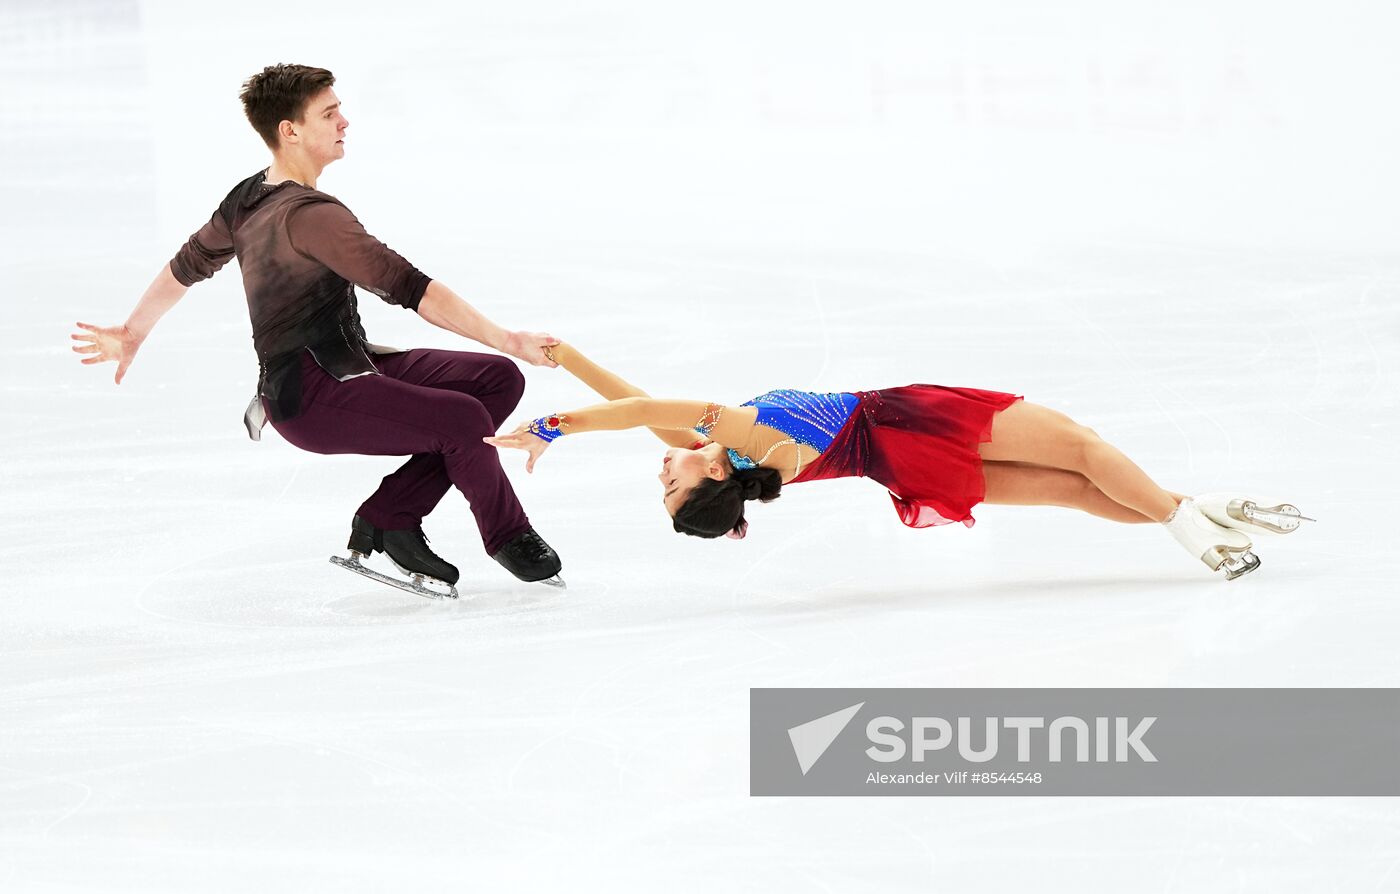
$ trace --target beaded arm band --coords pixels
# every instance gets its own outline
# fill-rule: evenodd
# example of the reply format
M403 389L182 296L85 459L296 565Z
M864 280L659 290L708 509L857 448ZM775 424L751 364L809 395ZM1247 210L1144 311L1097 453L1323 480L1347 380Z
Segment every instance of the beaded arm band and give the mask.
M534 419L529 425L529 432L547 443L551 442L565 434L562 430L562 421L560 416L556 414Z
M718 423L724 406L713 403L708 403L698 422L693 429L708 437L713 429Z

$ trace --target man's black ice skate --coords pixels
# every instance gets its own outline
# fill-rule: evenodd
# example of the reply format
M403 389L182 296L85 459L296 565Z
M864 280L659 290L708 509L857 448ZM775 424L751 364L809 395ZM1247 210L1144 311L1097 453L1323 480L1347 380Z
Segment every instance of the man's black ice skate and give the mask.
M455 585L460 576L458 569L435 554L430 548L421 527L404 530L380 530L357 515L352 522L352 530L348 546L350 558L330 557L332 563L370 578L429 598L458 598ZM363 565L359 560L368 557L375 552L383 552L400 571L409 576L409 580L399 580Z
M532 528L528 528L512 539L493 555L494 559L519 579L528 582L539 582L562 588L566 585L559 575L562 565L559 555Z

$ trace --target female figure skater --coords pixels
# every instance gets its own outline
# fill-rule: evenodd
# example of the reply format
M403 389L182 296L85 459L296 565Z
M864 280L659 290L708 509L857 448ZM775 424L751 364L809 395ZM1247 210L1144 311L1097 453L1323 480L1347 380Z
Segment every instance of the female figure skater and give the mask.
M790 390L771 391L737 407L699 401L656 399L592 362L570 344L549 347L550 357L609 402L536 419L510 434L484 438L487 444L526 450L528 472L551 442L562 435L645 426L669 445L658 477L675 531L697 536L742 538L746 534L745 501L776 499L784 485L837 477L864 476L887 487L902 522L912 527L974 522L970 509L978 503L1064 506L1123 523L1161 523L1194 556L1231 580L1260 567L1249 535L1259 532L1288 533L1305 519L1287 503L1265 508L1243 497L1217 493L1192 499L1162 489L1125 455L1088 428L1055 411L1002 392L919 384L881 390L824 394Z

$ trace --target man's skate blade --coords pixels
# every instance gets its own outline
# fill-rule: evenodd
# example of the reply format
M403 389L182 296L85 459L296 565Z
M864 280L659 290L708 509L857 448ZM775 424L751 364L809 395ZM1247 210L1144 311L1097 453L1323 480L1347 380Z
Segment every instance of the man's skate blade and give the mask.
M445 598L458 599L458 593L455 587L439 581L432 581L443 589L435 589L415 580L411 581L401 580L377 571L362 564L357 557L348 558L332 555L328 560L333 564L360 575L410 593L431 599L440 600Z
M549 578L543 579L535 582L559 589L567 589L567 584L557 573Z

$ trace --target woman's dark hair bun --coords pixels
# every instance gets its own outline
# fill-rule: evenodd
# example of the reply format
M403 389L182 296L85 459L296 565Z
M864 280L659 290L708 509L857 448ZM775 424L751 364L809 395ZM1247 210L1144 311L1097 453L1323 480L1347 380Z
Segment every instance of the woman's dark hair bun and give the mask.
M744 521L744 503L750 500L771 501L780 495L782 486L781 475L776 469L757 468L746 470L733 470L725 480L703 479L692 489L686 500L677 510L673 518L673 527L678 532L708 538L719 537L739 528Z
M744 500L759 500L767 503L780 495L782 485L780 473L776 469L761 468L734 471L730 477L740 488Z

